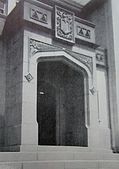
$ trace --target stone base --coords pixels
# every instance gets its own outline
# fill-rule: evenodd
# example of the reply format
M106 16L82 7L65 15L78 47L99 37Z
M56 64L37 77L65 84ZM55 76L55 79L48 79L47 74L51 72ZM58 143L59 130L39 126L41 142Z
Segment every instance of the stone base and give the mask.
M0 147L0 152L20 152L20 145L16 145L14 146L10 146L6 147L8 146L4 147Z
M119 151L118 151L119 149L114 149L110 150L112 149L96 148L85 147L73 146L44 146L40 145L42 146L38 145L40 146L36 145L18 145L16 146L0 147L0 152L22 152L20 153L24 152L28 153L29 151L29 153L32 152L36 153L43 152L91 152L106 153L110 153L115 152L113 153L118 153Z
M53 162L55 161L47 162L35 162L35 161L16 163L1 163L0 165L0 169L85 169L83 168L88 169L119 169L119 162L117 161L86 161L80 160L82 161L61 161Z
M119 147L112 147L113 154L114 153L119 153Z
M105 151L91 151L90 149L82 147L83 148L77 147L70 147L50 146L52 147L44 146L45 147L39 146L37 152L8 152L0 153L0 169L49 169L98 169L119 169L119 154L112 153L110 152L106 153Z
M38 148L38 146L36 145L16 145L18 146L14 145L16 146L1 147L0 148L0 152L37 152Z

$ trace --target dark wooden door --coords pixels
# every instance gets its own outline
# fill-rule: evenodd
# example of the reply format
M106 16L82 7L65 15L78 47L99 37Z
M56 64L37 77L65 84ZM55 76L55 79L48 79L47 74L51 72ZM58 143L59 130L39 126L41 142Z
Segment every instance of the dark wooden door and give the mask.
M56 96L55 89L54 87L46 83L39 83L38 90L38 102L37 106L38 114L37 119L38 117L39 131L39 145L56 145Z

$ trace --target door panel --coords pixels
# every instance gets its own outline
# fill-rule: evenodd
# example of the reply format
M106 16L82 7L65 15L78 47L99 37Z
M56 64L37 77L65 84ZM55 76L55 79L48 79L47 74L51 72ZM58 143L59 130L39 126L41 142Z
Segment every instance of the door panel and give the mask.
M55 145L56 143L56 98L55 89L51 86L49 84L40 82L38 90L38 114L39 132L39 144L42 145Z

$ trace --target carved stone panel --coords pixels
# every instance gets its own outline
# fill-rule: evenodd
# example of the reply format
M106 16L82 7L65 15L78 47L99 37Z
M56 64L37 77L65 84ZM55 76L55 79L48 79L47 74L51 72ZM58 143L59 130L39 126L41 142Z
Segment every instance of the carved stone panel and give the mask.
M75 17L75 31L74 29L75 33L75 38L78 39L86 41L91 43L95 43L95 29L93 24L92 23L88 23L88 22L79 18Z
M29 40L30 51L30 55L31 57L35 55L36 53L41 52L46 52L57 51L61 50L61 48L51 45L45 43L32 39Z
M48 17L46 13L44 11L44 13L39 10L38 10L31 8L30 11L30 17L35 20L45 24L48 24Z
M74 43L74 13L71 12L66 10L67 9L64 9L60 7L56 6L55 9L55 34L56 38L58 38L69 42Z
M51 19L51 9L46 9L44 5L44 7L39 7L26 2L25 1L24 10L24 19L37 24L48 28L50 29L52 28Z
M97 47L96 54L96 63L97 65L106 66L106 56L105 49L99 47L98 49Z

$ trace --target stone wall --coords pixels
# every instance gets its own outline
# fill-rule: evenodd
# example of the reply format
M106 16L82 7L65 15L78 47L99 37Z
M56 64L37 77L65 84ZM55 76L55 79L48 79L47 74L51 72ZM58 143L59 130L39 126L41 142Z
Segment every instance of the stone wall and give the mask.
M4 121L5 105L5 56L3 50L3 43L1 39L0 40L0 147L2 147L4 143Z
M104 48L105 48L107 47L106 42L106 35L105 37L106 29L106 16L105 11L106 13L105 8L106 8L104 4L100 5L100 6L95 9L97 10L92 10L92 12L86 16L86 19L90 21L95 24L95 38L96 44L100 45L101 46Z
M109 105L109 116L111 117L109 121L109 124L111 128L112 144L112 148L116 151L118 151L114 149L119 149L119 143L118 145L119 140L118 121L118 115L117 104L118 106L117 99L117 93L118 87L117 89L118 84L116 84L116 71L117 67L115 65L119 62L115 62L116 58L115 57L115 53L117 50L117 48L114 52L114 47L116 43L114 44L113 26L112 11L112 7L111 0L107 0L107 1L98 7L97 6L96 10L92 10L92 11L88 16L87 14L87 19L93 22L96 26L96 30L95 34L96 38L96 43L107 50L107 56L108 74L107 89L109 93L108 92L109 99L108 97ZM117 57L118 59L118 56Z
M6 54L6 97L5 116L5 147L10 146L16 145L20 145L21 139L20 137L21 133L21 121L22 103L22 70L23 66L22 55L22 44L22 33L20 30L19 33L15 35L10 39L9 38L6 44L7 51Z

